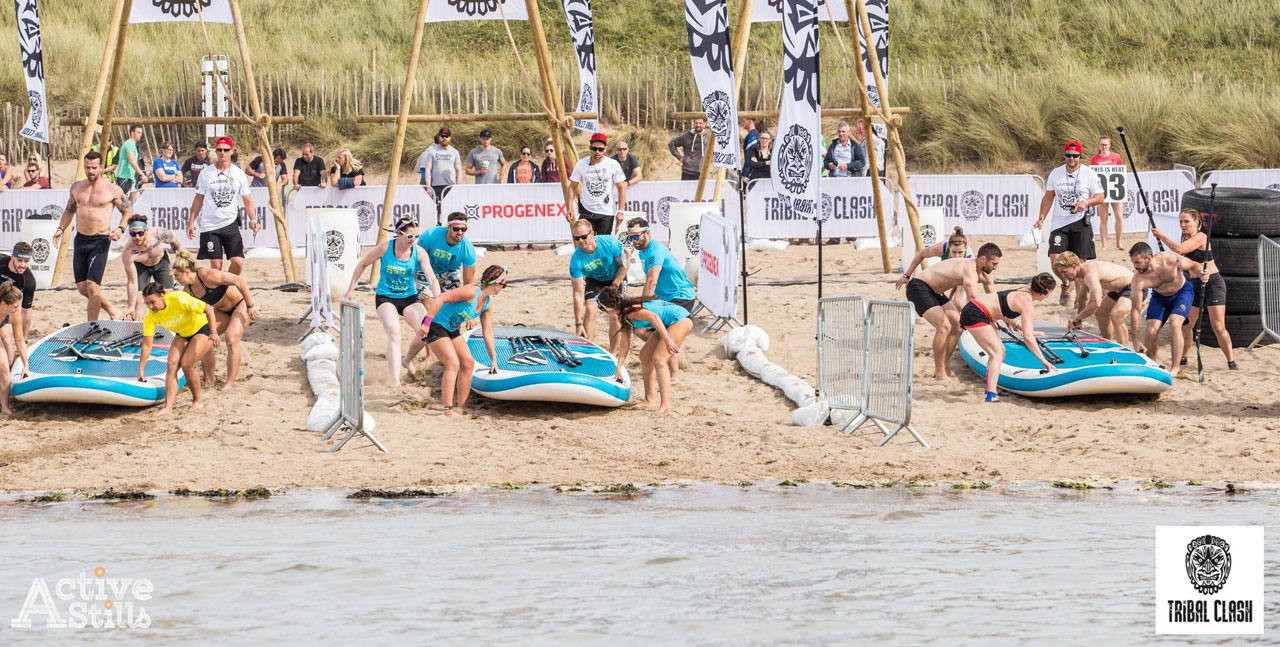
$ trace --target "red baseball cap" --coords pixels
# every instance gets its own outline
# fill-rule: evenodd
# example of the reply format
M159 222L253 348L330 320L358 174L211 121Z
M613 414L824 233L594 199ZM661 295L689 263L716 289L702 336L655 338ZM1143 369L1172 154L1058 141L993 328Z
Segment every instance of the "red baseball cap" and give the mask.
M607 145L608 141L607 136L603 133L597 132L590 137L590 141L594 142L598 141Z
M232 138L228 136L218 137L215 141L215 148L224 144L229 147L234 148L234 144Z
M1082 146L1080 142L1075 140L1070 140L1065 145L1064 152L1071 152L1082 153Z

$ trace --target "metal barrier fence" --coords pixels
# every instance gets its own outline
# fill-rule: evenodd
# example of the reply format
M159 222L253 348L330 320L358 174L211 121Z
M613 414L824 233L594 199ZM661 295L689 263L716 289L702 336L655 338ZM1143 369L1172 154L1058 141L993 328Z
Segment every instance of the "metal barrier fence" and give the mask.
M1261 319L1263 330L1249 345L1248 350L1253 350L1262 340L1265 335L1270 335L1275 341L1280 341L1280 244L1265 236L1259 236L1258 247L1259 282Z
M384 453L388 452L384 445L364 427L363 377L364 373L363 334L364 316L363 305L343 299L341 303L340 320L339 367L340 409L326 428L323 439L328 440L335 432L344 427L348 428L348 432L331 451L336 452L358 433L368 439Z
M819 397L826 400L831 408L855 411L858 415L840 429L849 434L870 420L885 436L877 443L882 446L905 428L924 448L930 446L911 424L915 316L913 306L908 302L871 299L855 296L820 299L818 320L819 352Z

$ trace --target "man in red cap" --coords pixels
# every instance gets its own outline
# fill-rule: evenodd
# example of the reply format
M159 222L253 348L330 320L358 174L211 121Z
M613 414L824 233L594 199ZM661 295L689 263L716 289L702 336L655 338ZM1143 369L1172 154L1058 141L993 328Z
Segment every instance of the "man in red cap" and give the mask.
M1052 229L1049 236L1049 259L1056 275L1059 269L1052 263L1063 251L1070 251L1083 260L1096 258L1091 221L1092 208L1101 203L1105 198L1101 181L1097 174L1088 167L1081 164L1082 147L1080 142L1073 140L1066 143L1064 150L1065 163L1052 171L1049 175L1035 228L1041 229L1047 215L1053 210ZM1057 274L1062 283L1059 305L1070 306L1071 283Z
M622 168L615 159L606 157L607 136L602 133L594 133L590 139L591 154L588 158L580 159L570 175L573 190L579 197L578 205L579 217L590 222L596 235L612 236L615 223L621 223L626 199L627 182ZM573 222L572 214L566 214L569 222Z
M197 222L200 227L198 259L209 259L211 268L221 270L224 255L230 262L228 272L241 274L244 263L244 247L239 226L237 198L243 201L252 231L256 234L260 229L249 188L249 182L245 173L231 162L234 145L230 136L218 137L215 143L215 163L202 169L196 181L196 194L193 200L186 233L188 238L194 238Z

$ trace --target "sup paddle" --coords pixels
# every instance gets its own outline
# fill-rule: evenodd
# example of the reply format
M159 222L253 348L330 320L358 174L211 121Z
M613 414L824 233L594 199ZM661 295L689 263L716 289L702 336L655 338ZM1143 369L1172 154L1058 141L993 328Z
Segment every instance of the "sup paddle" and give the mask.
M109 332L105 327L101 327L96 322L92 322L88 330L79 337L69 340L63 347L49 353L49 357L57 361L71 362L79 357L79 352L75 347L79 344L89 343L103 335Z
M1153 213L1150 206L1147 196L1141 184L1139 173L1133 160L1127 141L1126 132L1124 126L1117 126L1116 129L1120 136L1125 153L1135 178L1141 200L1147 214L1149 225L1152 229L1156 228L1153 217ZM1156 240L1160 252L1166 251L1163 244L1159 239Z
M1200 299L1198 304L1199 312L1195 334L1195 345L1197 358L1198 376L1198 381L1204 383L1204 367L1202 359L1200 338L1202 333L1204 321L1207 317L1206 305L1207 301L1207 271L1208 265L1212 260L1211 232L1215 218L1214 209L1214 204L1216 196L1216 183L1212 183L1211 190L1209 212L1205 218L1207 220L1205 257L1202 268L1202 282Z

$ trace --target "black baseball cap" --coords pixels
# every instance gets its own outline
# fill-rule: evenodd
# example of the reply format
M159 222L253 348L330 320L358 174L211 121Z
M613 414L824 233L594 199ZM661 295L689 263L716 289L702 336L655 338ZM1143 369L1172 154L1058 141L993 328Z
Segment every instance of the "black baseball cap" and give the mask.
M438 131L437 135L443 137L451 137L451 130L447 127L441 127Z
M492 134L489 129L485 129L479 132L479 138L491 138Z

